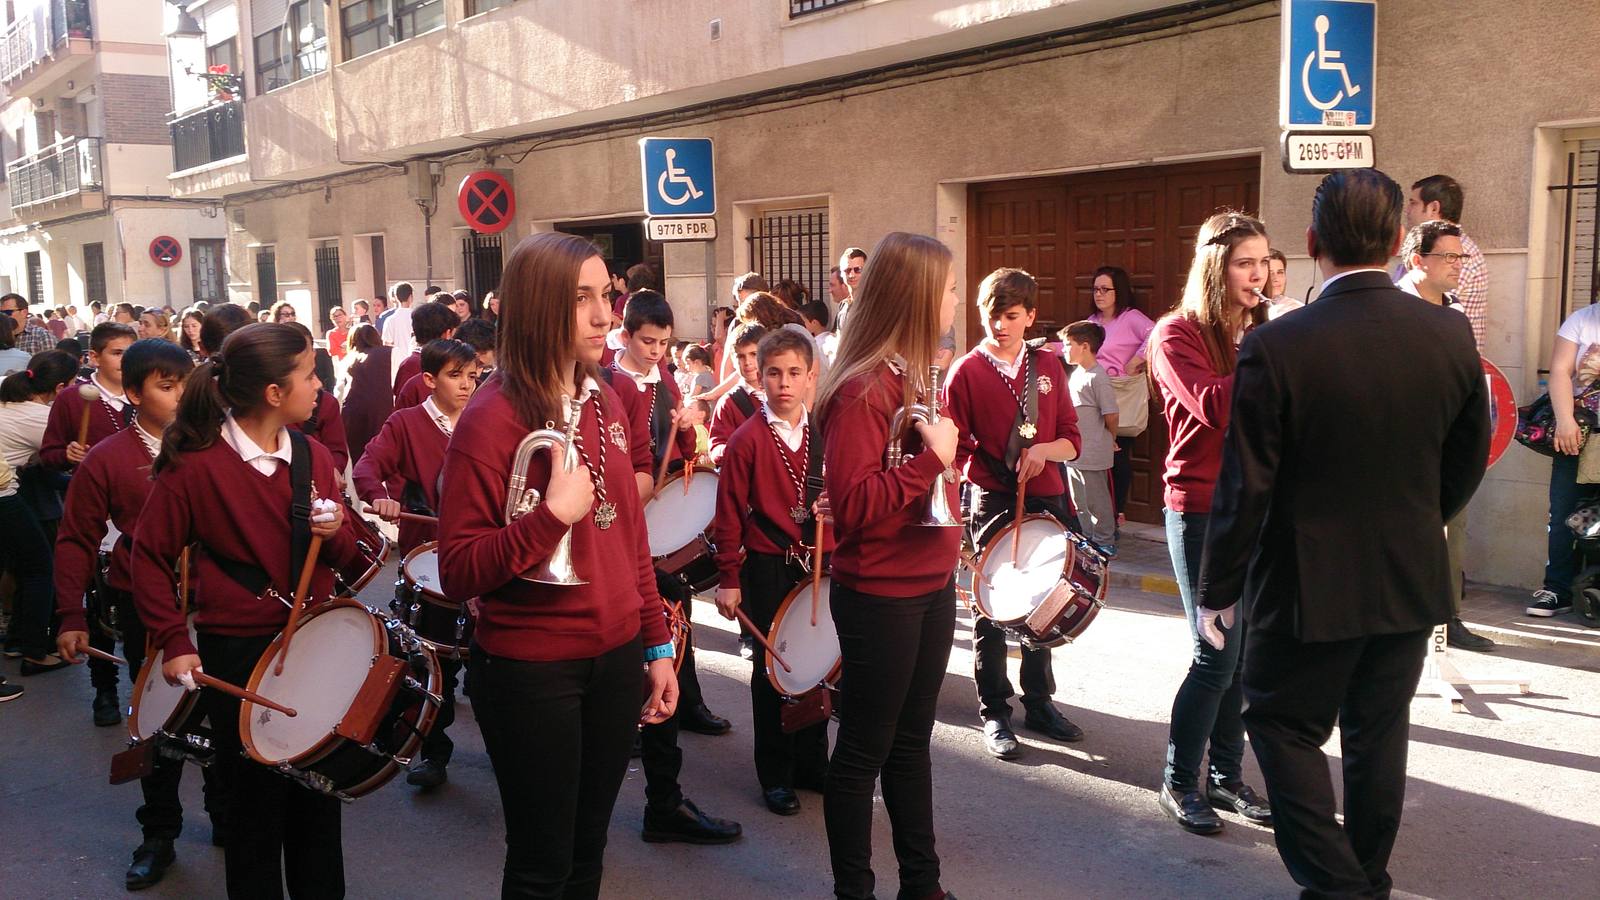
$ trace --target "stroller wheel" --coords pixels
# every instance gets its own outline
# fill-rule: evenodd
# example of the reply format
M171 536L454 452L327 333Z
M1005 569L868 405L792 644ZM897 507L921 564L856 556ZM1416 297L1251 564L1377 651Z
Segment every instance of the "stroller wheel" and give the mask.
M1580 621L1588 627L1595 628L1600 628L1600 587L1586 587L1579 593L1575 611L1579 614Z

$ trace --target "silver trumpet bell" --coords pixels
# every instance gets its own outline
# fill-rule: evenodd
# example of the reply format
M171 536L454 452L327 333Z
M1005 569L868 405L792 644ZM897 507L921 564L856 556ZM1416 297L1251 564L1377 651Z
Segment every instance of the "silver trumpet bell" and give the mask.
M930 369L930 397L926 404L916 403L897 409L892 418L890 428L890 441L886 454L887 466L897 466L903 463L902 434L915 423L920 422L931 425L940 422L939 385L940 367L933 365ZM935 481L918 525L926 527L959 527L961 522L949 502L945 484L954 481L954 473L947 467Z
M580 461L575 439L584 399L570 399L570 416L564 431L555 430L552 423L547 423L547 427L533 431L522 439L514 455L505 511L508 524L537 508L542 500L541 491L527 485L527 471L533 455L542 450L562 453L561 465L566 472L574 472ZM581 585L589 583L575 572L571 552L572 529L569 527L548 558L531 571L518 575L521 579L537 583L560 585Z

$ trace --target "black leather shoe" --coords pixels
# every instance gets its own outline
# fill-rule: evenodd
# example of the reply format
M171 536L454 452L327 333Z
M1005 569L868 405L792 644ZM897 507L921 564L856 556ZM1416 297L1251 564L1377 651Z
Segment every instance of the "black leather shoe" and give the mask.
M1051 704L1034 709L1029 709L1025 717L1025 727L1032 731L1052 739L1065 742L1080 742L1084 736L1083 730L1069 720Z
M1492 640L1469 631L1465 625L1459 617L1454 617L1447 624L1447 643L1449 647L1478 652L1485 652L1494 650L1497 645Z
M408 784L426 789L436 788L446 783L448 778L445 764L431 760L424 760L408 772L406 780Z
M679 722L680 728L703 735L718 736L728 733L732 728L732 722L713 713L702 702L682 711Z
M660 814L646 807L642 836L644 841L653 843L674 842L709 845L731 843L739 839L743 829L738 823L705 815L689 798L684 798L679 807Z
M176 860L172 839L153 838L147 840L137 848L133 855L133 861L126 873L125 880L125 888L131 891L144 889L158 883L163 877L167 868Z
M117 725L122 719L119 704L118 694L115 688L107 688L98 690L92 705L93 719L94 725L103 727Z
M1002 760L1014 760L1022 755L1022 748L1011 728L1009 720L1001 718L984 719L984 748L993 756Z
M21 663L20 672L22 676L31 676L61 669L72 665L64 659L53 653L49 653L39 657L24 657Z
M1270 804L1249 786L1243 784L1233 787L1212 784L1207 787L1207 800L1215 807L1233 811L1251 822L1269 827L1274 823Z
M225 848L229 837L229 831L228 826L218 821L212 820L211 846L219 848Z
M791 816L797 814L801 811L801 805L794 790L787 787L776 787L765 791L763 797L768 810L780 816Z
M1169 786L1163 785L1158 791L1158 800L1160 807L1184 829L1197 834L1215 834L1223 830L1223 823L1206 799L1198 790L1179 795Z

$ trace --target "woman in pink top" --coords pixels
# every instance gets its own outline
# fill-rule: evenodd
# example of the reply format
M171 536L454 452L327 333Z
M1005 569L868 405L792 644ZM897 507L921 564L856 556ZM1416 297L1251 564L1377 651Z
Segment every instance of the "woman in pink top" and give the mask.
M1092 283L1093 299L1096 310L1088 319L1105 329L1105 340L1095 357L1109 376L1139 375L1146 370L1145 346L1154 327L1150 318L1134 306L1135 300L1128 273L1120 267L1104 266L1096 270ZM1135 437L1116 437L1116 449L1111 472L1115 511L1120 526L1128 495L1132 472L1131 457Z

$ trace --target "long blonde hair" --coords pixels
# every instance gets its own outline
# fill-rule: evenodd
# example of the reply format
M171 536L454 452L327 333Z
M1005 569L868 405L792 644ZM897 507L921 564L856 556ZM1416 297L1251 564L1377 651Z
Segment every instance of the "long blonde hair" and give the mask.
M905 361L907 367L902 405L910 405L930 386L925 383L940 340L939 317L954 254L933 237L892 231L875 245L853 299L834 362L825 375L817 391L816 414L820 420L835 392L843 385L898 353Z
M1205 351L1214 372L1225 376L1233 371L1236 358L1235 336L1251 315L1251 310L1241 309L1227 294L1227 269L1235 248L1244 241L1255 236L1268 237L1262 221L1242 212L1226 211L1211 216L1200 227L1195 239L1195 254L1179 305L1167 315L1186 317L1199 326Z

